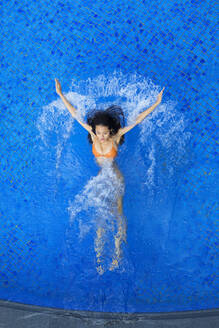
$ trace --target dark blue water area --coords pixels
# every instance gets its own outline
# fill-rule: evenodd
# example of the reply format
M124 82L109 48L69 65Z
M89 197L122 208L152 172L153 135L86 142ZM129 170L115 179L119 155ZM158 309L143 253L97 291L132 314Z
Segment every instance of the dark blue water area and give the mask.
M46 1L6 1L0 4L2 13L0 21L2 31L0 124L0 298L11 301L77 310L120 312L162 312L208 309L218 307L218 225L216 218L218 187L218 167L216 141L218 137L216 110L216 30L215 3L211 1L174 1L140 2L115 1L111 3L83 1L56 1L52 4ZM165 86L164 96L161 103L149 117L125 136L125 142L119 149L117 163L125 182L122 222L127 222L127 241L121 243L122 257L118 267L110 271L114 250L118 219L107 207L105 212L98 211L98 203L103 209L102 197L113 200L113 173L108 167L100 174L87 139L87 132L72 118L55 93L54 77L60 78L64 94L76 107L82 118L93 108L105 108L111 104L120 105L124 111L127 125L131 123L141 111L153 104L160 90ZM97 249L101 249L102 255L99 267ZM97 231L104 231L104 237L97 239ZM117 182L117 190L122 186Z

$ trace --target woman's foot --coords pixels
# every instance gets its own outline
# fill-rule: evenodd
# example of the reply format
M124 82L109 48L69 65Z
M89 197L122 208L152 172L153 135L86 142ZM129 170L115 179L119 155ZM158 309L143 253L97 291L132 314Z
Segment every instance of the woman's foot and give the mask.
M104 273L104 270L102 266L100 265L97 267L96 267L98 274L101 275Z
M119 264L118 265L118 260L116 259L114 259L109 269L111 271L115 270L114 269L118 268Z

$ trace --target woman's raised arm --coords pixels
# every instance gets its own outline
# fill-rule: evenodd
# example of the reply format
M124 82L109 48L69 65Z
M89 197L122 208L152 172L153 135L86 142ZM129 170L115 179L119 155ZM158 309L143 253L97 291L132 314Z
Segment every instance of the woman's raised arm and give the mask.
M59 95L66 107L74 118L78 121L78 123L82 126L90 133L92 133L92 127L87 124L82 122L77 118L77 114L76 109L75 107L71 105L64 95L63 95L60 82L56 79L55 78L56 90L57 94Z
M118 134L120 137L132 129L137 125L143 121L160 103L161 102L164 89L164 87L161 92L159 94L157 98L157 101L150 107L138 115L138 116L134 124L131 125L120 129L118 132Z

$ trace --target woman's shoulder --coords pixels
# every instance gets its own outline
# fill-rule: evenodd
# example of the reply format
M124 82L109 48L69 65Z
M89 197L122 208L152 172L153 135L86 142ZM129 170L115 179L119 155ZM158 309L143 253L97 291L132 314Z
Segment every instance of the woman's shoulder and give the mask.
M92 130L91 129L90 136L93 144L94 143L98 141L98 139L95 133L94 134Z
M117 133L113 136L112 137L114 143L118 146L122 135L121 130L123 129L120 128Z

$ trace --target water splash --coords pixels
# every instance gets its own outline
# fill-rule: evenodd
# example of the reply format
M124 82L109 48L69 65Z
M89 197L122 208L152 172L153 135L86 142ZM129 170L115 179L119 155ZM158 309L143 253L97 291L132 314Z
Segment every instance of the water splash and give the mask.
M64 94L68 100L77 108L77 112L80 119L85 120L88 112L96 108L106 108L113 103L122 107L124 111L126 119L126 124L132 124L135 120L138 114L153 104L161 88L148 79L137 74L127 75L116 72L108 76L100 75L95 78L79 81L73 80L69 92ZM139 139L144 147L151 142L151 138L156 137L162 145L162 147L168 150L174 146L179 155L184 153L185 146L191 136L189 132L185 132L186 124L183 114L176 110L176 103L172 101L163 102L139 125L140 131ZM70 133L74 133L73 127L74 121L60 99L44 107L42 113L37 122L37 126L42 140L47 147L51 144L55 132L57 141L56 148L56 166L58 169L61 158L64 145L69 138ZM171 172L171 164L169 168Z
M106 160L97 176L91 178L88 182L84 188L82 192L75 196L74 203L70 200L68 209L70 212L70 221L73 221L77 213L83 209L87 210L94 207L98 215L99 216L104 215L104 213L108 208L113 212L115 212L117 208L117 202L118 198L123 196L124 190L124 185L122 181L118 178L114 169L110 161Z
M190 137L190 133L186 131L186 124L183 114L176 109L177 105L174 101L163 101L135 130L135 143L136 147L132 149L128 146L123 147L126 152L120 160L122 167L133 176L137 185L141 184L141 191L153 200L156 190L160 190L162 185L164 194L168 189L168 183L173 183L175 169L185 163L186 146ZM100 75L95 78L81 81L73 80L69 92L64 95L77 109L79 118L85 121L88 113L94 109L104 109L114 104L122 107L126 118L126 125L132 124L140 112L151 106L155 101L162 87L155 85L151 80L137 74L127 75L116 72L108 76ZM69 195L68 209L70 225L75 226L78 232L78 242L80 243L90 235L97 233L97 237L94 243L100 249L107 244L106 240L114 240L105 249L105 256L113 253L109 251L115 241L116 227L118 233L118 215L115 215L117 207L117 199L124 193L124 186L115 174L112 167L106 165L97 176L89 179L85 186L80 189L74 196ZM60 165L64 162L66 167L73 163L77 163L77 170L74 170L74 180L79 182L82 172L86 173L88 164L85 159L80 158L80 153L72 151L70 156L64 156L64 150L71 147L69 135L74 134L74 121L60 99L44 107L42 113L37 121L37 125L41 139L45 148L55 146L55 158L56 175L60 174L64 176L65 172L59 172ZM133 173L133 162L137 158L138 171ZM168 222L169 218L167 214L166 225L165 235L168 235ZM99 236L105 231L104 239ZM76 146L80 149L80 141ZM144 196L141 201L145 202ZM143 188L147 188L147 193Z
M122 198L124 193L124 184L122 179L117 176L114 166L108 159L103 164L99 173L97 176L91 178L81 192L75 196L74 200L69 201L69 205L68 209L70 216L70 223L78 236L79 243L85 238L87 234L96 229L96 237L94 242L97 264L97 270L99 274L103 274L107 270L113 270L114 267L117 268L119 263L121 268L121 243L126 240L126 227L125 218L122 213L119 213L118 206L118 200ZM83 212L83 218L79 217L81 212Z

